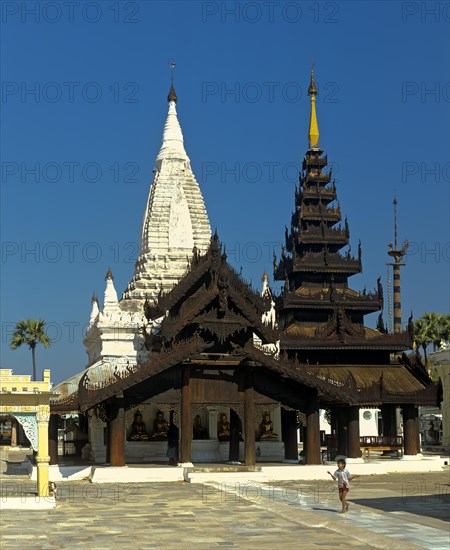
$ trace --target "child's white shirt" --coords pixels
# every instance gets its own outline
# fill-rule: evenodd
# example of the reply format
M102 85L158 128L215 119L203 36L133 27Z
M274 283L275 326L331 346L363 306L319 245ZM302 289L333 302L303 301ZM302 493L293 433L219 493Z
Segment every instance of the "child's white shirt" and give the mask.
M345 468L342 470L337 469L334 473L334 478L335 476L338 480L338 487L343 489L344 485L349 488L349 479L348 479L351 475L349 471Z

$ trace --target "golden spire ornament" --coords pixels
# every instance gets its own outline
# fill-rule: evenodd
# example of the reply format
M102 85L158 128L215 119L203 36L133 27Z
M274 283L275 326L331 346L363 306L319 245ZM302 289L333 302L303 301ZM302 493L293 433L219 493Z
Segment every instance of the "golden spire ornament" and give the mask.
M316 112L316 100L317 90L314 79L314 63L312 67L311 74L310 85L308 89L308 94L310 98L311 105L310 118L308 137L310 147L314 147L318 146L319 135L319 131Z

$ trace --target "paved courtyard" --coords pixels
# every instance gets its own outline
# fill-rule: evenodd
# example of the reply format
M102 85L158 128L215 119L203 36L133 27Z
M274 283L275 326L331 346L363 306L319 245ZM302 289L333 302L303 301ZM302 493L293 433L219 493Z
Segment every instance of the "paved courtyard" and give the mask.
M351 503L349 513L341 516L335 485L331 480L313 481L214 485L189 484L184 482L144 484L92 484L87 481L59 483L59 498L56 509L45 511L26 511L2 510L0 518L1 548L12 548L163 549L241 548L245 549L350 548L373 548L406 549L423 548L448 550L450 546L450 469L439 473L415 474L395 474L361 477L353 482L349 499ZM11 462L0 472L3 492L31 492L35 487Z

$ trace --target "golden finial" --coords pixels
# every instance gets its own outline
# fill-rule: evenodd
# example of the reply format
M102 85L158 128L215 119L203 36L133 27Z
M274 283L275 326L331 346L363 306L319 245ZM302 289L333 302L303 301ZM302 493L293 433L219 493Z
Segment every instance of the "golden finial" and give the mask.
M310 83L308 90L308 94L310 98L311 109L308 136L310 147L318 146L319 135L319 131L316 112L316 107L315 105L316 101L317 89L315 84L314 75L314 63L313 63L311 72Z

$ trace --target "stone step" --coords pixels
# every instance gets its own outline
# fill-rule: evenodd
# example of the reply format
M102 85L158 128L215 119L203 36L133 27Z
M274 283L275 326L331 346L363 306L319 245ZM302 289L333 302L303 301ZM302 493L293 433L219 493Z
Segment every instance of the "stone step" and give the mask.
M185 468L188 473L211 473L234 472L260 472L263 468L260 466L251 466L232 464L214 464L206 466L197 466Z
M215 472L188 472L186 467L184 478L186 482L193 483L215 483L237 484L235 483L246 484L252 482L257 482L262 483L268 480L267 475L262 471L255 471Z
M180 467L159 467L155 468L149 467L130 467L126 466L122 467L114 467L106 466L104 467L93 467L89 480L93 483L143 483L164 482L183 481L184 477L184 468Z

